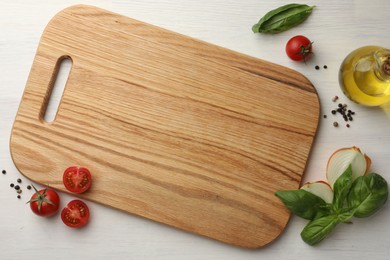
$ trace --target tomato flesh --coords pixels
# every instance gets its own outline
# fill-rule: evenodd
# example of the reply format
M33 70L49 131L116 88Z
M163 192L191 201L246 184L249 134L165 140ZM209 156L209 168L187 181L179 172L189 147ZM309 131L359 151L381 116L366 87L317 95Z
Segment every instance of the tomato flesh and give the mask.
M83 167L71 166L64 171L63 178L63 183L67 190L74 193L82 193L86 191L90 188L92 181L92 179L91 174L87 168Z
M80 228L84 226L88 223L89 217L90 216L89 209L85 203L83 201L79 200L71 200L67 205L62 211L61 214L61 218L64 224L72 228Z

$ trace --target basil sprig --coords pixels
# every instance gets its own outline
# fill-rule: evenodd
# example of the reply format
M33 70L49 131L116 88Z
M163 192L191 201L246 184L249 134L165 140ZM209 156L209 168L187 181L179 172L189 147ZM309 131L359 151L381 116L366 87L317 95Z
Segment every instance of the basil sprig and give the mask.
M285 31L301 23L311 14L313 9L316 6L310 6L303 4L297 4L288 4L275 9L270 11L263 16L259 21L259 22L252 26L252 31L255 33L265 33L274 34Z
M308 245L314 245L326 238L339 223L349 223L352 217L362 218L370 216L376 212L386 203L388 196L388 186L386 180L378 174L374 173L359 177L353 181L352 176L352 166L350 165L336 181L333 188L334 196L332 203L327 203L319 197L307 191L301 189L297 190L277 191L276 195L292 213L310 221L301 232L301 237Z

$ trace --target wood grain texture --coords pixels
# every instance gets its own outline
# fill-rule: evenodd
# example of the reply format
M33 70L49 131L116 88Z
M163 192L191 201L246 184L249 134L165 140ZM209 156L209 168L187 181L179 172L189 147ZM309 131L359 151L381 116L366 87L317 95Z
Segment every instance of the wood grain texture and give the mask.
M94 178L91 190L81 197L182 229L238 246L256 248L270 243L284 230L289 218L289 213L273 194L277 189L298 189L317 129L320 108L316 91L310 82L297 72L271 63L256 59L94 7L79 5L64 10L53 18L43 33L12 131L11 150L14 163L21 173L32 180L63 190L62 173L69 165L83 165L90 169ZM43 116L59 63L66 56L74 63L54 123L44 123Z

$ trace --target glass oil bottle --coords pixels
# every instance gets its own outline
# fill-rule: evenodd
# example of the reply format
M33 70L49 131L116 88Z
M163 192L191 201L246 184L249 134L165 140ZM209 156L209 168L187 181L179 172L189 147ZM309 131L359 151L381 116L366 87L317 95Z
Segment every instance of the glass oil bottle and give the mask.
M390 102L390 50L377 46L364 46L353 51L345 58L341 65L339 72L339 83L345 95L354 102L367 106L380 106L386 103Z

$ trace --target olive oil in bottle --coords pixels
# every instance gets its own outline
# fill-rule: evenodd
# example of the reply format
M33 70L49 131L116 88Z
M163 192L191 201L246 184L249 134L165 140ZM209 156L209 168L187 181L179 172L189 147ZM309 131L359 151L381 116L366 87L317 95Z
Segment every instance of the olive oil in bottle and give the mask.
M355 50L346 57L341 65L339 73L339 82L344 94L354 102L367 106L380 106L390 101L390 50L388 50L378 46L366 46Z

